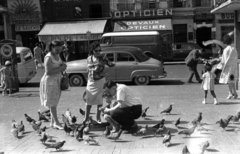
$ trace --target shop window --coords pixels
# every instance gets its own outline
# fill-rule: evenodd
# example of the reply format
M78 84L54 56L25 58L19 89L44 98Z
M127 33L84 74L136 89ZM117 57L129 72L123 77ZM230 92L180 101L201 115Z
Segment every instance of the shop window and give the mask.
M221 38L222 38L227 34L233 31L234 31L234 26L221 26Z
M186 1L188 0L173 0L173 7L175 8L182 7L186 7Z
M174 25L173 26L174 40L175 43L180 42L186 42L188 41L187 36L187 24L176 24Z
M149 9L155 9L156 7L156 1L154 0L149 0Z

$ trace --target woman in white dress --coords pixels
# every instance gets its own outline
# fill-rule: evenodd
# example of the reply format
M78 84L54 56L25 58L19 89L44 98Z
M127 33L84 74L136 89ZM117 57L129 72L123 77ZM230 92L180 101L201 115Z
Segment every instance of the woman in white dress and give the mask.
M219 83L228 84L229 90L229 94L227 98L225 99L229 99L233 98L235 99L238 97L235 84L237 77L237 66L238 54L236 48L234 44L233 38L233 34L231 33L226 35L223 38L223 42L225 45L226 46L223 52L222 59L221 64L222 62L223 67L219 82Z
M56 128L59 129L63 129L63 128L60 123L57 116L57 106L61 95L60 82L61 84L62 73L60 72L65 71L65 70L67 66L62 61L59 55L59 54L62 50L64 44L60 41L56 41L56 40L51 42L49 46L49 50L50 52L46 55L44 60L45 72L41 80L40 85L40 96L41 104L45 107L50 109L51 114L51 118L50 127Z

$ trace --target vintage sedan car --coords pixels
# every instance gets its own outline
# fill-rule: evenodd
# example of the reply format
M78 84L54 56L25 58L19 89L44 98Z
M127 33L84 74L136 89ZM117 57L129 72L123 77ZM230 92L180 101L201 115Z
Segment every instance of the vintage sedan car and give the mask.
M109 60L115 63L115 67L110 68L106 65L105 71L107 80L112 80L117 82L122 81L132 81L138 85L145 85L149 84L150 80L154 80L166 77L167 73L164 71L164 67L162 63L158 60L150 58L143 53L141 49L134 47L123 46L119 47L114 47L104 48L101 52L102 56L106 56ZM68 62L66 71L69 77L70 86L82 86L86 84L88 72L87 71L87 59L79 60Z
M185 60L185 59L188 55L193 49L202 49L198 44L194 43L173 43L172 48L172 59L175 60ZM209 59L212 55L212 54L211 50L207 49L205 49L203 50L203 54L202 58Z

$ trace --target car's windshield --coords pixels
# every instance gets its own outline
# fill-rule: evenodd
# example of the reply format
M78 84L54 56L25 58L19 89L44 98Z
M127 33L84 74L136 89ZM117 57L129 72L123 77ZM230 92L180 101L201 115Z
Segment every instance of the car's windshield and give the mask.
M142 62L146 61L150 58L140 50L138 50L135 55L137 59L141 62Z

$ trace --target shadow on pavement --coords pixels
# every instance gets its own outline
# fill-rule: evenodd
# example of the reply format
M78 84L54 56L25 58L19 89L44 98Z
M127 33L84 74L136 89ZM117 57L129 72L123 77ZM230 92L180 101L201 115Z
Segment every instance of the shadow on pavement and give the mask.
M184 143L172 143L167 147L177 146L182 144Z
M214 149L208 149L210 148L206 149L206 151L211 152L220 152L218 150Z
M31 97L39 97L39 94L15 94L10 97L15 98Z
M220 104L218 105L231 105L240 104L240 102L219 102Z
M170 80L166 79L159 79L161 80L156 80L150 81L149 85L146 86L157 85L183 85L186 83L180 80L174 80L168 79ZM117 82L123 84L130 86L137 86L132 82Z
M141 121L139 120L135 122L138 124L157 124L157 123L161 121L159 120L150 120L152 119L145 121ZM171 124L171 121L169 121L165 120L164 124Z
M27 83L23 83L19 85L20 89L22 87L39 87L40 86L40 82L31 82Z

